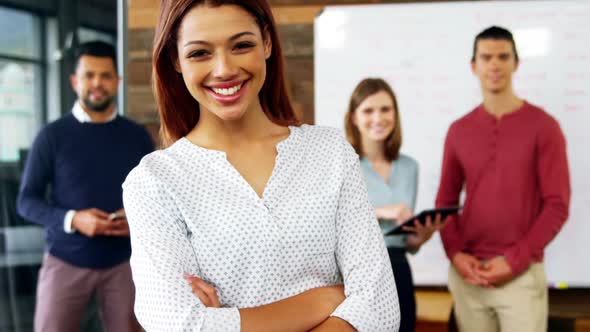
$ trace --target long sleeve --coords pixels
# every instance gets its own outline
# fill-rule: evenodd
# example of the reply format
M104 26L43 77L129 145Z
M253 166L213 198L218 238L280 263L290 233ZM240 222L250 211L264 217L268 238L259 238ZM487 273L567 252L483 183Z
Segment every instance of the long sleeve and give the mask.
M419 168L418 164L415 162L411 164L415 167L411 167L411 176L410 195L411 199L410 206L409 206L412 211L415 212L416 201L417 197L418 185L419 172Z
M183 278L184 272L201 276L194 250L189 240L191 235L176 206L172 196L163 183L160 183L141 165L130 174L125 183L123 198L127 216L130 226L132 250L131 264L136 291L135 313L141 325L148 331L240 331L240 316L237 308L206 308L192 292L189 286Z
M445 141L442 166L440 183L435 204L437 208L458 205L460 194L465 180L463 170L456 156L453 145L453 125L449 130ZM441 237L445 251L449 259L452 259L455 254L463 249L463 243L460 232L458 228L458 217L452 217L440 232Z
M409 196L411 200L409 206L413 213L415 213L415 208L417 196L418 187L418 183L419 169L417 162L413 162L412 164L410 176L411 181L410 190ZM419 251L420 247L416 248L412 248L406 245L406 249L409 254L415 255ZM404 236L404 241L406 241L408 235L401 235Z
M400 314L396 288L388 256L380 230L371 205L368 200L366 189L361 176L358 158L350 146L346 143L344 162L344 178L340 192L336 224L337 239L336 258L344 280L346 300L331 314L345 320L355 327L359 331L397 331L400 323Z
M541 210L530 229L526 234L523 239L507 250L505 256L512 269L514 274L518 275L529 266L534 256L540 256L546 246L557 234L568 217L569 211L569 204L571 192L565 139L558 123L552 119L538 136L537 157L537 165L536 170L541 196Z
M58 224L63 224L68 209L54 205L46 199L46 193L48 186L52 181L54 170L54 149L51 143L49 130L45 127L37 136L30 150L25 167L17 200L17 208L20 215L27 220L36 223L49 227Z

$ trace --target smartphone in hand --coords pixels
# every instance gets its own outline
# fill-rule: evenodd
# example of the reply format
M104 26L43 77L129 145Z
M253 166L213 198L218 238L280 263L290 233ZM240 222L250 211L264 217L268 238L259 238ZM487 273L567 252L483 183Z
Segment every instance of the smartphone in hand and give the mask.
M126 215L124 214L111 213L108 218L109 221L115 221L123 219L126 219Z

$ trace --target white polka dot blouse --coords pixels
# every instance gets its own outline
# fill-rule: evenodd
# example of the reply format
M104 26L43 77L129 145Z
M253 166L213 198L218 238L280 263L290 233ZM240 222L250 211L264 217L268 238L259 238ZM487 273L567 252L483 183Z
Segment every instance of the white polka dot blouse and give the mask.
M274 169L261 198L227 160L224 152L205 149L182 138L168 148L148 154L129 175L124 184L124 203L131 231L132 254L131 263L136 291L135 312L142 326L148 331L240 331L240 315L238 309L264 305L301 293L312 288L344 283L346 300L331 314L347 321L359 331L397 331L400 319L395 282L381 232L369 201L359 166L359 158L340 132L330 128L304 125L290 128L290 135L278 144ZM192 292L183 276L184 272L196 275L216 288L222 308L206 308Z

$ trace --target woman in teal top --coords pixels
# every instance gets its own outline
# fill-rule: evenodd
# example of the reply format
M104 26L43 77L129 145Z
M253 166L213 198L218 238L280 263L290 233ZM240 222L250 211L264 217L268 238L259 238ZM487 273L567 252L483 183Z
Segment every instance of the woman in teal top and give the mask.
M389 85L383 79L364 79L359 83L352 94L345 120L345 126L347 138L358 153L370 200L373 205L383 233L395 227L398 222L402 222L413 215L417 192L418 170L417 162L410 157L399 153L402 141L401 124L395 95ZM411 271L406 256L406 250L415 253L442 225L438 219L433 222L428 221L424 227L418 223L409 229L414 233L407 235L386 236L385 241L394 273L400 305L401 317L400 332L414 331L416 314L414 291Z
M380 220L380 225L381 229L384 234L391 230L397 226L396 220L400 219L405 220L411 216L414 211L417 191L418 171L418 163L412 158L400 153L397 159L392 161L387 180L376 171L374 167L366 156L361 157L360 162L361 168L367 187L370 201L376 209L376 214ZM387 247L406 248L408 239L405 235L392 235L383 237ZM392 214L388 219L386 214Z

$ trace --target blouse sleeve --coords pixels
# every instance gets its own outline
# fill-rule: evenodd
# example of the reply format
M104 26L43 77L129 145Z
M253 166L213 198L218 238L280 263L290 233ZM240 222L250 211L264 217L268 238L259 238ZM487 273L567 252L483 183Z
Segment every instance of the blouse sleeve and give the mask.
M372 207L369 202L365 184L361 177L359 158L349 144L344 141L343 180L339 195L338 210L336 219L337 237L336 257L344 282L346 299L331 315L345 320L356 328L359 332L366 331L397 331L400 323L400 313L395 281L382 235Z
M418 163L412 159L410 170L410 177L411 181L410 190L411 190L410 195L410 208L415 214L415 209L417 197L418 188L419 168Z
M132 250L131 263L133 278L136 288L135 313L142 327L148 331L240 331L240 315L237 308L206 308L192 292L190 287L183 277L185 272L200 276L196 257L190 241L191 234L176 207L173 196L170 192L140 165L129 176L124 184L123 200L130 228Z
M409 191L408 196L410 200L410 206L409 206L413 213L416 213L415 209L417 197L418 185L418 181L419 171L418 164L415 160L411 159L408 170L410 181ZM410 254L415 255L419 251L420 247L416 248L410 248L406 246L406 249ZM407 239L407 235L403 235L405 242Z

